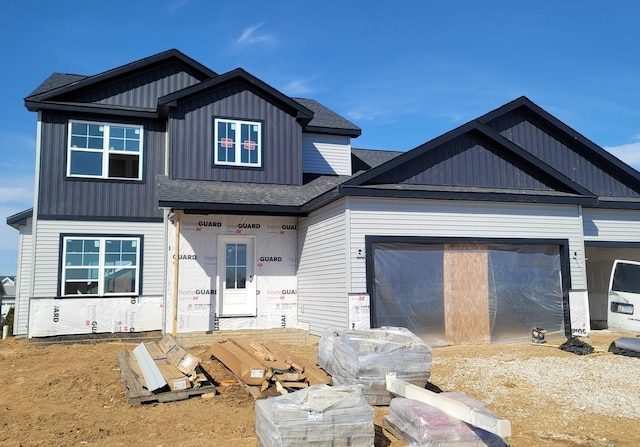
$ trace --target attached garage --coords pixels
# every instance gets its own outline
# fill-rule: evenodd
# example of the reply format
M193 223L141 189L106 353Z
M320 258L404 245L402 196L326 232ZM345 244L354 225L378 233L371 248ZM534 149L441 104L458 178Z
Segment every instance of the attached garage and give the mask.
M504 342L530 338L532 327L540 327L563 336L568 327L566 319L569 265L567 241L451 240L412 238L371 238L367 242L371 256L371 290L373 299L371 305L373 326L405 326L432 345Z
M589 312L595 328L606 324L606 286L614 257L640 261L640 174L524 97L518 99L409 151L380 163L364 151L354 151L368 169L348 180L310 206L308 214L299 220L299 320L317 335L329 326L347 327L348 295L361 294L370 297L370 325L375 326L406 326L432 344L491 343L530 339L532 327L542 327L551 336L562 337L589 332Z

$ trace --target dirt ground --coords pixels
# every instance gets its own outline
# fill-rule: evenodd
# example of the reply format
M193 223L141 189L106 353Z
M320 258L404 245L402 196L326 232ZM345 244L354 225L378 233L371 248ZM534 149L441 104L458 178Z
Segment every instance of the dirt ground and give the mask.
M219 394L207 399L199 397L168 403L154 403L133 407L127 404L117 360L117 354L136 345L117 343L35 345L24 339L10 338L0 342L0 446L75 446L88 445L111 446L259 446L254 430L254 401L245 388L237 383L218 387ZM557 349L550 340L545 346L526 343L500 345L443 347L434 350L430 382L446 391L460 391L486 402L491 410L511 422L513 435L508 440L510 446L640 446L640 432L637 418L619 417L614 411L609 415L593 413L588 407L575 410L550 399L548 389L505 376L488 384L482 372L460 375L461 365L481 359L499 359L504 362L538 361L584 357ZM203 360L202 365L216 381L227 383L234 378L217 360L208 358L208 345L189 349ZM590 355L598 359L621 356L606 353L609 344L622 335L598 330L583 340L603 353ZM376 446L394 447L406 445L379 427L389 407L376 407ZM315 361L318 345L288 347L304 359ZM600 387L598 383L590 383L583 374L585 394ZM640 382L623 384L637 397ZM640 360L624 357L633 367L640 370ZM631 402L640 408L640 401L634 398ZM589 364L598 369L598 360Z

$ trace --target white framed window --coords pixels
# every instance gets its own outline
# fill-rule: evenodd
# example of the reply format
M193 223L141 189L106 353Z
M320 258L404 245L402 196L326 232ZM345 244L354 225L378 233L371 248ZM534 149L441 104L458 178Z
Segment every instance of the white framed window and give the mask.
M226 119L214 118L214 165L221 165L254 167L261 167L262 137L262 122L246 121L231 119Z
M68 130L67 177L82 177L115 179L142 180L142 172L143 140L144 130L142 126L70 120Z
M82 295L87 296L132 295L139 295L139 286L141 246L141 237L103 237L81 236L64 236L63 241L61 296L73 296Z

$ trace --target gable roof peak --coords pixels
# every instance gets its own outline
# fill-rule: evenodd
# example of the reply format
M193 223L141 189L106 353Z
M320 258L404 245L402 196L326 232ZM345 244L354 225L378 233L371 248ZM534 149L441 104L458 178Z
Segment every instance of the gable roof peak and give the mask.
M52 88L42 89L39 87L31 94L26 99L38 101L45 101L57 95L103 81L118 76L123 75L160 62L172 59L176 59L187 65L199 73L204 78L212 78L219 75L212 70L176 49L170 49L120 66L91 76L78 77L75 81L65 83ZM48 79L60 77L54 74ZM78 76L76 75L67 75L70 76Z

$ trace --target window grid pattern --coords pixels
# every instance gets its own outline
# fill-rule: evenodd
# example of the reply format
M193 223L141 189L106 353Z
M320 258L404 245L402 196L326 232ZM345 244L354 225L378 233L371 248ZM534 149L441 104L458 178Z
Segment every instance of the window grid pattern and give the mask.
M142 162L143 130L142 126L130 126L112 124L77 121L70 121L69 125L67 177L76 177L111 178L115 179L138 180L142 179Z
M139 276L140 242L139 238L86 238L69 237L64 239L63 250L62 289L61 296L89 295L94 296L123 295L137 295L139 291Z
M247 245L243 243L228 243L226 246L226 268L225 289L246 289L247 269Z

